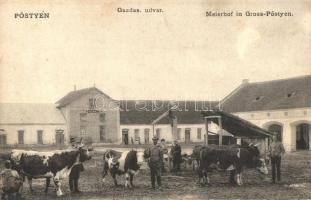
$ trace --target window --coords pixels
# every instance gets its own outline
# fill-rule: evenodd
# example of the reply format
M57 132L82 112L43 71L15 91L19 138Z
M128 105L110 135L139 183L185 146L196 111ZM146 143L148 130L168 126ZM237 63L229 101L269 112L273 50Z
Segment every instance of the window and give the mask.
M18 133L18 144L24 144L24 130L19 130Z
M139 129L134 129L134 140L137 141L139 140Z
M161 136L161 130L162 129L158 128L156 130L156 135L159 140Z
M256 96L254 100L252 101L256 101L254 102L262 100L264 97L265 96Z
M177 130L177 140L181 140L181 134L182 130L183 129L179 128Z
M104 118L106 118L106 114L104 113L100 113L99 118L100 122L104 123L106 119Z
M295 91L287 94L287 98L289 98L295 95L297 93Z
M202 128L198 128L197 131L197 139L201 139L202 137Z
M80 126L80 136L82 137L87 136L86 126Z
M87 113L80 113L80 122L86 122L87 120Z
M43 144L43 130L38 130L37 133L37 143L39 144Z
M89 101L89 109L95 109L95 99L94 98L90 98Z
M7 143L7 138L5 133L3 129L1 129L0 132L0 146L5 146Z

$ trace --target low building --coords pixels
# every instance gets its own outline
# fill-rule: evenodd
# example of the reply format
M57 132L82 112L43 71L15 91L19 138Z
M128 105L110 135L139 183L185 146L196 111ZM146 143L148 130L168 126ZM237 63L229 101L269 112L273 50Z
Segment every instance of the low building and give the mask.
M250 83L246 80L235 90L221 101L221 107L224 111L229 112L272 132L278 133L278 137L284 144L286 151L303 150L309 150L311 142L310 128L311 122L311 76L303 76L293 78L261 82Z
M164 139L168 142L172 142L174 139L172 127L173 127L171 116L165 116L153 125L153 122L175 104L176 108L172 110L173 115L177 118L177 134L176 139L182 143L204 143L206 131L205 126L205 122L201 112L203 110L208 110L215 106L218 102L200 101L171 101L149 100L143 100L135 101L125 100L120 102L120 138L119 143L128 144L148 144L152 142L152 137L156 136L161 139ZM209 143L217 143L218 137L217 133L220 130L216 124L211 124L209 128ZM229 143L232 137L229 133L225 133L224 143Z
M66 126L66 121L63 116L55 106L55 104L22 104L16 103L12 104L8 103L0 103L0 146L8 145L12 146L19 145L21 146L26 145L62 145L67 142L66 137L67 133Z

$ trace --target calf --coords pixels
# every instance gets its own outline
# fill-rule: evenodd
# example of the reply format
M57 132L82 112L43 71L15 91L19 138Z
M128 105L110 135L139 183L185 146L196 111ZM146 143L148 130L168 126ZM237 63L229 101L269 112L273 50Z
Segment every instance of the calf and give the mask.
M116 175L120 175L125 174L125 187L133 187L133 178L138 172L141 166L144 162L143 152L139 152L132 150L130 151L120 152L112 150L107 150L104 154L103 158L104 162L104 166L102 175L103 179L105 182L105 178L109 171L113 179L116 186L118 185L116 177Z

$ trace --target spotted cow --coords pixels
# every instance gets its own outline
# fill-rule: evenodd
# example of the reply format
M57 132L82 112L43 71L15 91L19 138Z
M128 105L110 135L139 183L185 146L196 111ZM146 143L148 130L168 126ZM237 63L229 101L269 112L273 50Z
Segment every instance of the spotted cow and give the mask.
M57 196L63 195L61 188L61 179L67 177L70 173L74 165L78 164L92 158L89 152L90 149L83 147L76 148L78 149L59 150L47 152L43 152L22 150L12 150L10 156L10 160L14 169L16 169L23 177L28 179L29 186L31 191L33 191L32 186L32 178L46 178L46 186L45 191L47 194L51 177L56 185Z
M133 179L134 175L138 174L139 170L144 163L144 153L133 150L129 151L120 152L113 150L107 150L104 154L103 158L104 162L103 172L102 174L103 182L105 182L106 175L107 175L109 171L113 179L116 186L118 185L116 177L116 175L125 175L125 187L133 187Z
M260 153L256 145L252 145L244 146L234 145L236 146L230 146L223 149L218 148L204 147L205 146L195 148L193 153L196 158L195 159L199 160L199 166L198 170L199 180L202 185L209 183L207 173L215 169L219 171L230 171L230 182L239 185L243 185L242 178L242 172L244 168L256 168L260 172L264 174L268 174L268 170L264 159L260 157Z

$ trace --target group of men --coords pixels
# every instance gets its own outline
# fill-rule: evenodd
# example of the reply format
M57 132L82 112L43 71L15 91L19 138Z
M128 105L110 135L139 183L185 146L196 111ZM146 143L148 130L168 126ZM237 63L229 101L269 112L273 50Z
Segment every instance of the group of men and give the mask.
M169 153L165 142L165 139L161 139L161 142L156 136L152 138L153 142L153 146L145 150L145 156L148 160L149 167L150 169L151 183L153 189L155 189L155 182L157 182L158 188L159 189L161 189L161 173L167 171L165 170L164 161L164 155L166 155ZM180 171L180 165L182 161L181 150L181 148L176 139L173 143L170 153L170 154L172 158L173 166L173 172L177 172Z

